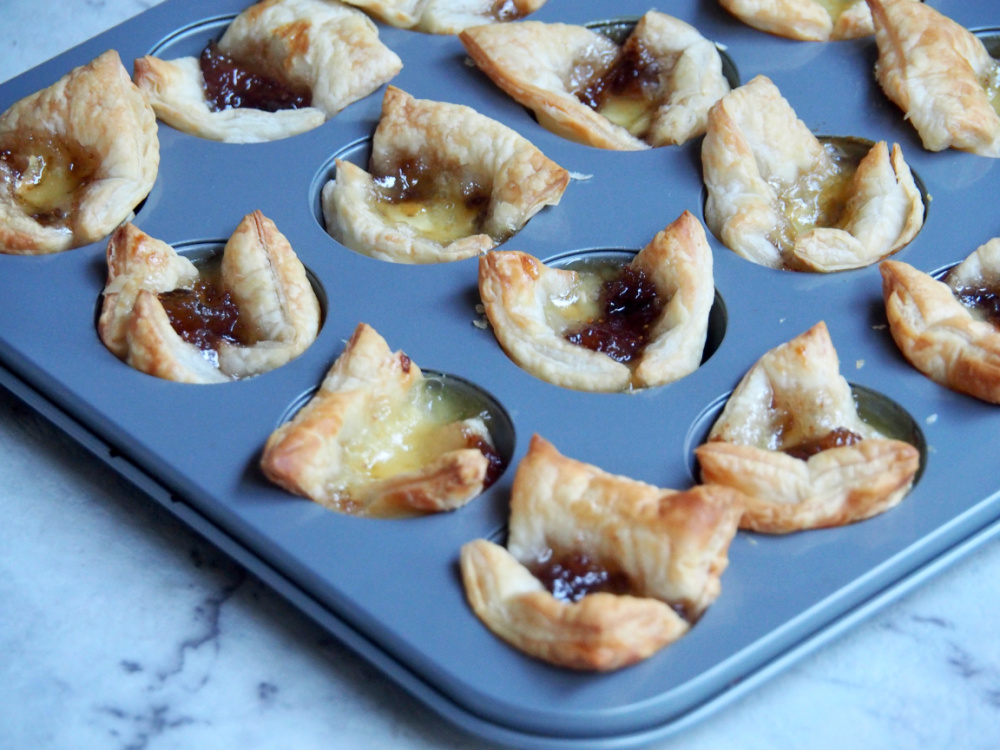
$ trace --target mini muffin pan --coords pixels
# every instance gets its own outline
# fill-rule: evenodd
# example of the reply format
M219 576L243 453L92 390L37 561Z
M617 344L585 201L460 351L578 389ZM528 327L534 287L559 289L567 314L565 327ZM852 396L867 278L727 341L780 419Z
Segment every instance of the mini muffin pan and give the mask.
M697 371L672 385L632 393L590 394L556 387L525 373L502 352L478 308L477 260L420 266L385 263L350 252L327 235L319 209L319 193L337 155L365 153L379 115L381 90L308 133L268 144L234 145L205 141L160 125L161 163L156 184L134 219L137 227L177 247L203 248L223 243L244 215L258 208L284 233L309 271L324 304L325 319L316 343L291 363L257 378L201 387L168 382L132 370L103 348L93 326L105 276L105 242L46 257L0 256L0 381L240 562L441 715L480 737L523 747L630 747L665 738L717 709L1000 531L1000 475L985 458L1000 450L1000 408L944 389L904 362L887 330L877 266L827 276L771 270L741 259L712 237L717 295L709 336L711 354ZM923 448L923 471L909 497L883 516L847 527L772 537L740 532L733 541L719 599L683 639L633 667L608 674L576 673L530 659L498 639L475 618L465 601L457 564L460 545L479 536L503 542L514 469L536 432L568 456L661 487L685 488L696 480L693 452L735 384L764 352L822 321L827 321L846 378L855 386L864 410ZM267 483L257 466L265 438L318 383L358 323L364 321L424 369L452 376L490 399L510 466L495 486L457 512L403 520L373 520L338 514ZM896 257L930 273L956 262L999 232L1000 164L961 152L926 153L900 110L885 98L874 79L875 42L795 43L745 27L710 0L677 0L665 8L723 46L740 81L767 74L815 134L897 142L929 196L924 229ZM465 104L514 128L574 175L560 205L544 209L505 245L545 260L638 250L685 209L702 218L700 142L639 152L601 151L551 135L470 64L458 39L380 27L381 39L405 61L393 84L417 97ZM196 54L248 0L169 0L134 19L0 86L0 110L113 47L126 63L152 50L165 57ZM583 24L638 17L649 8L633 0L550 0L532 19ZM1000 11L987 0L933 0L933 5L968 28L986 33L1000 22Z

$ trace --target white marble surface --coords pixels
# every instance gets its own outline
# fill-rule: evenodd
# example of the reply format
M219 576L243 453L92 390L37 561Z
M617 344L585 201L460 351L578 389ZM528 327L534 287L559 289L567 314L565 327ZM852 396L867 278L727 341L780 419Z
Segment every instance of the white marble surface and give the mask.
M453 729L322 632L316 626L5 392L0 395L0 748L168 749L479 748L485 743ZM992 541L914 593L701 724L657 746L679 750L719 748L1000 748L1000 541ZM70 3L0 0L0 82L151 6L158 0L89 0Z

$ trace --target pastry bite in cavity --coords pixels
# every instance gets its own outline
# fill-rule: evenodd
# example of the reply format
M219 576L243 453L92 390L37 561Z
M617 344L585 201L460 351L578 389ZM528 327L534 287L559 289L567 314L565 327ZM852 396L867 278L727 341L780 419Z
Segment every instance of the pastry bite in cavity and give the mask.
M839 361L825 324L821 322L800 336L767 352L745 375L728 400L706 441L695 450L704 482L727 486L744 493L746 509L740 527L760 532L781 534L806 529L839 526L869 518L897 505L909 490L919 467L919 451L910 443L885 437L859 417L849 383L839 374Z
M395 27L436 34L456 34L468 27L483 24L508 22L518 20L538 10L546 0L344 0L349 4L364 10L379 20Z
M469 502L498 478L505 464L494 446L484 415L446 386L442 379L424 376L419 367L400 351L392 352L385 341L371 326L361 323L309 402L288 422L276 429L266 442L260 468L270 481L335 511L367 517L405 517L455 509Z
M402 67L401 59L379 40L377 26L363 13L334 0L263 0L238 14L219 41L211 43L198 58L184 57L168 61L148 55L135 61L135 79L161 120L183 132L212 140L241 143L277 140L313 129L352 103L365 97L394 77Z
M898 144L875 143L867 152L849 140L821 142L798 117L770 79L760 75L720 100L711 110L702 149L703 176L707 191L705 214L707 226L726 246L749 261L769 267L803 271L830 272L863 267L894 253L911 241L923 225L924 202Z
M200 267L167 245L127 223L112 235L107 251L108 273L98 325L99 336L109 350L137 370L162 378L187 383L219 383L252 376L277 368L301 354L315 339L320 325L320 306L305 271L288 242L271 221L257 211L244 218L226 244L220 260Z
M116 51L110 49L88 64L71 71L49 87L16 102L0 116L0 253L27 255L54 253L85 245L107 236L122 222L128 220L154 184L159 166L159 148L155 115L129 77Z
M507 548L481 538L467 543L461 550L460 565L467 598L476 615L498 636L529 655L563 667L584 670L614 670L642 660L684 635L721 593L720 577L728 565L728 550L742 511L741 496L728 488L706 485L683 491L659 488L562 456L551 444L536 435L518 467L513 484Z
M483 253L518 232L542 207L558 204L570 178L568 173L515 131L463 105L417 99L390 85L384 96L381 118L374 134L368 172L352 162L336 159L336 177L323 187L321 200L327 230L335 239L356 252L382 260L406 263L435 263L457 260Z
M662 385L690 374L700 365L707 336L709 317L715 296L712 255L701 223L686 211L662 231L625 266L606 264L578 270L550 268L535 258L519 251L492 251L479 260L479 288L485 311L500 345L512 360L531 374L557 385L580 390L609 392Z
M872 15L865 0L718 0L722 7L751 27L780 36L803 41L830 41L853 39L868 36L874 33Z
M875 67L876 76L886 96L897 105L916 129L925 148L931 151L940 151L950 147L989 157L1000 157L1000 116L997 111L1000 88L1000 68L977 37L960 25L929 5L908 0L868 0L874 22L879 55Z
M981 246L964 261L952 269L942 282L900 261L885 261L880 266L883 282L883 294L891 334L901 352L914 367L936 383L991 403L1000 403L1000 311L997 301L1000 290L1000 238L995 238Z
M660 12L647 11L621 46L608 37L582 26L528 21L470 27L458 36L476 65L513 99L534 112L541 124L558 135L583 144L607 149L634 150L682 143L704 132L707 109L729 90L717 47L690 25Z

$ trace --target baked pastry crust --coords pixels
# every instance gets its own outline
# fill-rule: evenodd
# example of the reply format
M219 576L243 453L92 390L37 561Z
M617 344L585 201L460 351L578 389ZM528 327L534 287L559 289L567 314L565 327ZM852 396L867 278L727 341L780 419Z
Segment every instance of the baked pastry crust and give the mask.
M563 667L585 670L613 670L639 661L682 636L721 592L720 576L728 565L728 550L742 510L740 494L722 487L702 486L683 491L657 488L563 456L549 443L535 434L519 466L512 489L508 549L479 538L464 545L459 559L467 598L476 615L497 635L529 655ZM555 598L528 568L547 558L580 551L626 576L631 594L589 593L573 603Z
M397 473L379 471L370 466L366 454L372 431L408 406L425 378L419 367L400 351L392 353L384 339L364 322L359 326L309 402L289 421L277 428L267 440L260 465L269 480L288 490L336 511L370 517L398 517L451 510L462 506L482 492L490 463L480 448L470 447L476 439L490 444L489 432L481 417L431 426L422 436L424 444L434 449L427 462Z
M533 112L546 128L570 140L605 149L634 150L682 143L703 133L708 108L729 90L717 48L691 25L663 13L648 11L640 20L621 50L639 50L653 61L657 74L656 84L648 94L654 105L647 128L637 136L580 101L576 94L589 83L611 69L619 56L620 47L601 34L582 26L528 21L470 27L458 36L476 65L506 93Z
M872 18L865 0L718 0L722 7L751 27L780 36L803 41L832 41L852 39L868 36L874 33Z
M238 309L241 322L252 342L245 346L223 342L213 356L201 351L197 346L184 340L173 328L158 295L178 288L190 288L200 276L197 267L165 243L127 223L113 234L107 249L108 274L98 326L99 336L110 351L139 371L174 381L192 383L218 383L260 374L282 365L298 356L313 342L319 330L320 307L304 268L287 241L270 220L257 210L243 219L223 249L221 281Z
M144 92L160 119L181 131L207 139L237 143L263 142L287 137L315 128L351 103L367 96L398 74L403 62L379 40L377 26L363 13L333 0L263 0L243 11L233 21L218 43L220 50L238 60L248 58L278 80L311 91L311 107L268 112L247 107L214 111L204 97L204 79L197 58L188 57L167 61L149 55L135 61L135 82Z
M77 171L85 163L91 172L82 183L72 186L59 207L68 209L65 218L41 218L21 193L35 191L22 183L16 167L6 159L0 159L0 253L31 255L58 252L94 242L108 235L116 226L129 219L134 208L147 196L155 181L160 160L155 115L131 81L116 52L110 49L88 64L74 69L51 86L16 102L0 116L0 151L11 150L14 159L40 156L47 161L40 172L40 186L52 178L49 173L60 166L48 164L49 150L62 151Z
M338 159L336 177L324 186L321 199L327 230L335 239L356 252L387 261L410 263L433 263L457 260L480 254L516 233L544 206L557 205L569 181L569 173L515 131L463 105L417 99L390 85L383 99L382 115L374 135L368 172L350 162ZM443 242L426 235L417 225L387 217L380 209L380 181L412 163L419 163L429 179L433 181L435 198L454 196L458 204L468 186L484 195L477 233Z
M720 100L709 112L708 126L702 146L703 175L708 195L705 207L706 224L725 245L741 256L766 267L829 272L868 266L908 244L922 227L924 210L922 198L898 144L889 149L884 141L875 144L861 161L847 186L842 210L826 218L835 226L803 226L801 231L784 215L782 204L801 190L815 202L815 183L837 178L838 168L833 157L803 123L769 78L760 75Z
M931 151L940 151L950 147L989 157L1000 157L1000 118L984 86L984 81L995 92L1000 80L1000 68L976 36L957 23L929 5L908 0L868 0L875 26L879 56L875 66L876 77L887 97L899 106L916 129L925 148Z
M543 6L546 0L345 0L348 4L361 8L383 22L396 27L437 34L456 34L468 27L490 23L511 21L528 15Z
M839 373L839 361L825 324L821 322L807 332L765 354L743 377L709 434L708 441L695 449L703 481L733 488L746 495L746 508L740 527L767 533L786 533L799 530L843 525L872 517L898 504L909 490L919 466L919 452L912 444L884 437L859 418L848 382ZM836 429L847 429L862 439L858 442L828 448L803 459L782 451L822 439Z
M901 261L885 261L880 266L883 282L883 294L891 334L899 349L914 367L936 383L991 403L1000 403L1000 331L990 322L979 319L955 297L955 292L965 288L994 290L1000 287L1000 239L991 239L952 270L943 282Z
M687 210L636 255L629 265L644 272L666 305L652 325L648 344L635 361L625 364L603 353L568 342L563 335L572 323L560 318L549 302L577 295L579 275L576 271L548 267L530 255L516 251L493 251L481 257L479 265L479 288L485 311L500 345L517 364L537 378L571 389L611 392L662 385L692 373L701 363L708 327L709 316L715 297L712 256L702 224Z

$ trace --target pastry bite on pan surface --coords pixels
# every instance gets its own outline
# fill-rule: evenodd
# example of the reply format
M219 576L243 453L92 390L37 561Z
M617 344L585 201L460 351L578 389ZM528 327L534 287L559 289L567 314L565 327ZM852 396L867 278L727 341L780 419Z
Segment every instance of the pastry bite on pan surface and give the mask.
M997 111L997 96L1000 89L1000 67L975 35L931 6L909 0L867 0L874 18L879 55L875 67L875 74L886 96L898 106L917 131L925 148L931 151L940 151L950 147L989 157L1000 157L1000 116Z
M474 612L492 632L525 653L559 666L582 670L614 670L642 660L684 635L721 592L720 578L728 564L728 551L742 511L740 494L725 487L705 485L682 491L658 488L561 455L550 443L535 435L517 470L512 489L507 548L481 538L467 543L460 552L460 566L467 599Z
M344 0L349 4L362 9L381 21L395 27L436 34L456 34L468 27L477 25L515 21L532 13L544 5L546 0Z
M769 78L758 76L721 99L711 110L701 153L707 196L705 212L707 226L727 247L748 260L768 267L804 271L829 272L865 267L899 250L913 239L923 225L924 201L897 143L890 149L884 140L873 145L859 161L834 142L823 144L800 119Z
M740 524L742 528L776 534L849 524L869 518L896 506L909 491L920 464L919 450L909 443L885 437L859 417L849 383L839 374L839 361L825 324L821 322L796 338L769 351L746 373L728 400L706 441L695 450L704 482L731 487L745 495L745 512Z
M621 46L606 36L583 26L529 21L484 25L466 29L458 36L475 63L493 82L519 103L533 111L541 124L553 132L575 142L607 149L636 150L682 143L704 132L707 109L729 90L717 47L689 24L659 12L647 11Z
M1000 289L1000 239L995 238L980 247L940 281L902 261L885 261L880 266L883 282L883 295L891 334L901 352L914 367L933 381L952 389L991 403L1000 403L1000 318L996 304L997 293Z
M135 61L135 79L160 119L181 131L207 139L237 143L261 142L284 138L313 129L352 103L369 95L400 72L402 61L379 40L377 27L364 13L334 0L264 0L239 13L217 44L210 44L199 58L185 57L167 61L149 55Z
M0 253L32 255L59 252L100 240L129 218L154 185L159 165L159 148L155 115L129 77L116 51L109 50L87 64L76 68L48 87L16 102L0 116Z
M479 288L485 311L499 344L514 362L536 377L559 386L588 391L610 392L662 385L688 375L698 367L702 359L715 292L711 250L700 222L687 211L653 238L626 267L615 267L607 274L548 267L534 257L518 251L492 251L479 259Z
M775 35L803 41L832 41L853 39L872 35L874 31L872 16L865 0L719 0L719 4L726 10L750 26ZM911 3L916 0L904 0Z
M218 268L202 270L167 244L148 235L129 223L114 232L107 249L108 273L98 325L99 336L109 350L137 370L166 379L189 383L220 383L264 373L289 362L309 347L319 331L321 309L303 266L287 241L270 220L257 211L244 218L226 244Z
M393 518L453 510L475 498L498 477L504 465L492 442L489 430L482 415L462 416L462 405L449 400L448 391L438 392L416 364L400 351L392 352L383 338L364 322L359 326L309 402L269 436L260 463L265 476L277 485L338 512L368 517Z
M569 181L569 174L514 130L463 105L417 99L390 85L384 96L381 118L374 134L368 172L350 161L337 159L335 178L323 187L321 200L327 232L353 251L382 260L406 263L436 263L462 259L483 253L516 233L543 207L558 204Z

